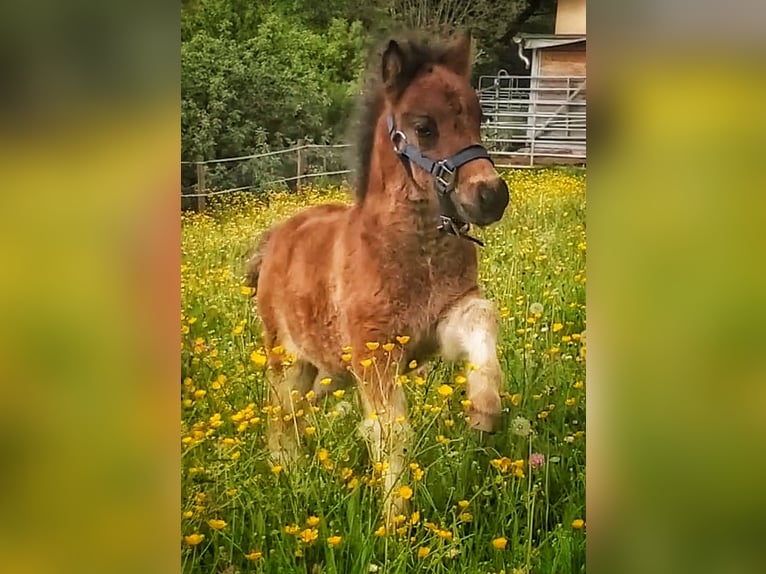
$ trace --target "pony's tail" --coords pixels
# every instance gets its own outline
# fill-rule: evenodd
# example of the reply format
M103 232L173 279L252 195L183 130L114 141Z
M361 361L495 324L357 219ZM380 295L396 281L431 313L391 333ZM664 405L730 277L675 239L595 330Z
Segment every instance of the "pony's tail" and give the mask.
M263 259L268 241L271 235L271 230L264 233L260 238L255 248L249 252L247 262L245 266L245 285L253 288L253 295L257 294L256 293Z

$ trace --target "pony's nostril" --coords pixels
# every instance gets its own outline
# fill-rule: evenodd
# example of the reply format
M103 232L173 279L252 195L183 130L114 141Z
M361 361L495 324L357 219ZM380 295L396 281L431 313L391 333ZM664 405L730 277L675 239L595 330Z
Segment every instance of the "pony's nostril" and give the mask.
M503 179L498 179L494 185L482 184L479 189L479 201L483 209L495 211L496 210L503 211L507 205L509 200L509 195L507 186Z

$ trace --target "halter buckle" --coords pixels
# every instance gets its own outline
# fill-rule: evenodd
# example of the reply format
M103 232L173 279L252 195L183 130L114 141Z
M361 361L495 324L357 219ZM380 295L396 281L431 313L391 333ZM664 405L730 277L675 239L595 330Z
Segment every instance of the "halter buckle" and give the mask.
M445 193L451 191L453 184L454 186L456 169L450 169L444 161L436 163L437 169L433 176L439 190Z

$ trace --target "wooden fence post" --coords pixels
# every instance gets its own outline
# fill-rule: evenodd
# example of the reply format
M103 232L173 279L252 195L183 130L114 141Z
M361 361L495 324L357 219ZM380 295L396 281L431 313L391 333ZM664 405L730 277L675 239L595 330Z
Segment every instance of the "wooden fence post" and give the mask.
M304 139L300 138L297 142L297 168L296 191L300 191L302 184L302 178L304 167L304 157L303 153Z
M206 194L206 177L207 165L203 163L197 163L197 194ZM198 195L197 200L197 211L201 212L205 211L206 205L206 195Z

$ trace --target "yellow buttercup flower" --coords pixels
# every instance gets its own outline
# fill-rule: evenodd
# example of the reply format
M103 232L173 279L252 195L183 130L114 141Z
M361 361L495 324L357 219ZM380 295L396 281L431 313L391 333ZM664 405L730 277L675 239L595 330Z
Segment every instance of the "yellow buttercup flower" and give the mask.
M277 475L283 471L283 467L280 465L275 465L271 467L271 471L275 474Z
M335 547L339 546L340 545L342 541L342 537L340 536L334 535L336 536L331 536L327 538L327 542L330 546Z
M267 357L258 351L253 351L250 357L252 362L259 366L264 366L267 361Z
M392 343L387 343L382 346L383 348L386 352L390 352L394 349L395 345Z
M413 492L412 488L406 485L404 485L400 487L398 491L398 495L402 498L406 500L408 500L413 497Z
M563 324L559 323L554 323L552 326L552 332L557 332L563 329Z
M304 433L308 436L313 436L316 432L316 428L312 426L308 426L304 429Z
M252 561L256 561L261 559L263 555L264 554L260 551L255 550L251 550L251 552L245 555L246 559Z
M311 527L313 527L317 526L320 522L320 518L316 516L309 516L306 521L306 524Z
M451 396L454 390L449 384L444 384L439 387L437 391L439 395L445 398Z
M341 355L341 359L345 362L350 362L352 358L352 355L349 353L345 353Z
M372 362L372 360L368 358L369 359L364 359L360 361L361 366L365 368L367 368L371 366Z
M410 336L397 336L396 338L397 342L401 345L405 345L409 342L410 338Z
M584 528L585 524L584 520L580 519L576 519L572 521L572 527L575 529L580 529Z
M379 537L382 537L386 535L386 527L382 525L374 532L375 535Z
M280 345L277 345L272 348L271 352L276 355L281 355L285 352L284 346Z
M415 369L416 368L418 364L416 360L414 359L408 363L408 367L411 369Z
M577 403L577 399L574 397L570 397L565 400L565 404L568 406L573 406Z
M429 555L431 551L429 547L419 547L417 553L417 557L420 559L426 558Z
M204 534L195 533L184 537L184 542L191 546L195 546L199 544L204 540L205 536Z
M458 501L458 507L462 509L464 509L468 507L470 503L469 502L468 500L463 500L465 499Z
M516 394L511 395L510 400L512 405L515 406L519 406L521 402L522 398L521 394L516 393Z
M380 344L379 342L366 342L365 345L369 350L373 351L379 348Z
M301 532L300 537L301 541L307 544L311 544L318 539L318 531L313 528L309 528L311 529L306 529Z
M455 376L454 380L456 384L461 385L466 383L467 381L466 377L460 374L459 374Z
M215 530L220 530L226 527L227 523L223 520L217 519L211 519L207 521L207 522L210 527Z
M492 540L492 547L498 550L503 550L506 548L507 544L507 539L504 537L500 537Z
M344 396L345 392L345 390L341 389L339 389L335 391L334 390L333 395L337 398L341 398Z
M412 525L416 525L419 523L420 519L420 515L419 511L414 511L416 512L413 512L410 518L410 524Z

